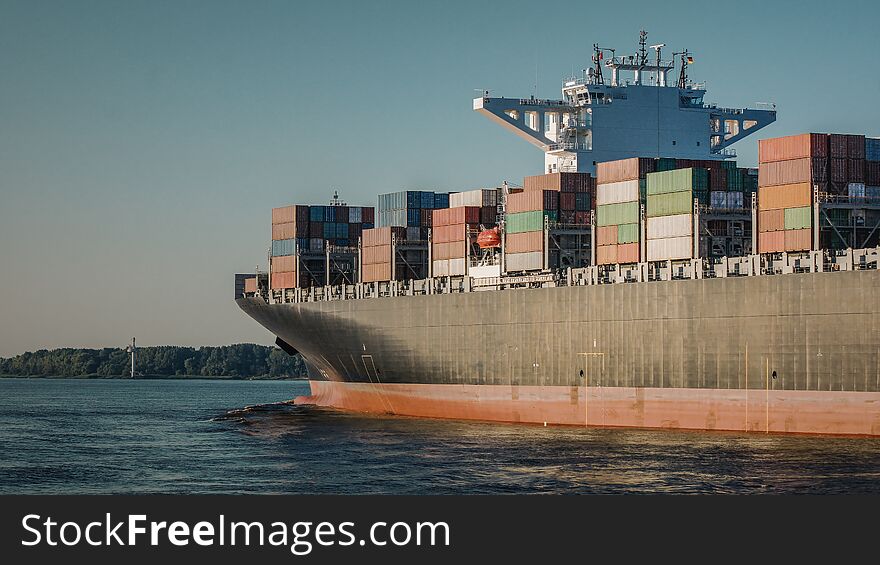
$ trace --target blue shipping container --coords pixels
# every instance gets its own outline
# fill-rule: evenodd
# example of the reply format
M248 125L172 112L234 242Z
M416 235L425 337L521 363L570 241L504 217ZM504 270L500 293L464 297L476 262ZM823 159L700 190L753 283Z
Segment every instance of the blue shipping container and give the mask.
M872 161L880 161L880 138L866 138L865 142L866 152L866 159Z
M419 227L421 224L421 210L417 208L412 208L407 210L406 220L406 227Z
M336 238L347 239L349 235L348 224L346 223L336 223Z
M336 231L335 228L336 224L328 221L324 224L323 229L323 239L334 239Z
M309 218L311 222L321 222L325 221L324 216L324 206L311 206L309 209Z
M276 240L272 242L272 255L276 257L293 255L295 248L295 239L287 239L285 240Z
M423 209L434 209L434 192L421 192L421 202L419 207Z
M433 208L438 209L449 208L449 193L434 193L434 204Z

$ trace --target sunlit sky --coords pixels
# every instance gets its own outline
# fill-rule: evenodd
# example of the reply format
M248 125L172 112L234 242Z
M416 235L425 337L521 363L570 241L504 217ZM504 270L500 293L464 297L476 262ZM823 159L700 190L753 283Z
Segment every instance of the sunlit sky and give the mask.
M736 146L743 166L755 165L758 138L810 131L857 132L880 136L880 65L876 58L876 28L880 11L877 2L731 2L706 6L691 2L423 2L0 1L0 357L40 348L122 346L135 334L139 344L217 345L246 341L271 344L273 337L239 311L233 300L233 273L265 268L271 207L290 203L325 204L335 188L351 204L375 205L376 193L404 189L466 190L542 172L542 153L471 110L475 90L491 89L494 96L559 97L562 78L587 66L593 42L634 52L640 28L648 29L650 42L696 53L690 76L708 84L707 101L730 107L776 102L779 121Z

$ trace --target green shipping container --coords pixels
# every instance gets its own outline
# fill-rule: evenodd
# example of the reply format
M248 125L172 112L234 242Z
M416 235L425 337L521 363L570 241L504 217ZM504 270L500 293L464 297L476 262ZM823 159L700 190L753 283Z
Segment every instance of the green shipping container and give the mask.
M736 161L728 160L724 160L726 161L722 161L721 165L722 169L735 170L737 170Z
M640 203L644 204L646 199L647 189L647 179L639 179L639 187Z
M727 169L727 190L731 192L743 192L743 175L740 169L734 169Z
M547 216L551 222L557 220L557 212L529 211L531 212L525 212L508 214L506 218L506 232L511 234L538 231L542 231L544 226L544 217Z
M647 195L646 215L649 217L655 217L690 213L693 209L693 201L694 195L689 191L685 192L674 192L666 194Z
M618 244L634 243L639 241L639 226L637 223L618 225Z
M806 207L790 208L785 209L784 214L785 230L794 230L810 228L812 225L812 208L809 206Z
M655 170L660 172L672 170L676 168L676 158L659 158L656 163Z
M708 191L709 187L709 173L707 169L697 168L687 168L647 174L647 196L687 191Z
M597 216L597 225L600 227L614 225L638 223L639 215L639 202L627 202L625 203L620 203L597 206L596 214Z

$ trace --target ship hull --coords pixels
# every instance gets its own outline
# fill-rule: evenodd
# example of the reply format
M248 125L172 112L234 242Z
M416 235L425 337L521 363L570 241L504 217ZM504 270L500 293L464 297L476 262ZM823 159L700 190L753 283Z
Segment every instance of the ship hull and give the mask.
M861 435L880 436L880 274L876 270L515 290L272 305L254 297L237 299L242 310L301 353L309 366L312 396L302 400L342 409L430 417L555 424Z

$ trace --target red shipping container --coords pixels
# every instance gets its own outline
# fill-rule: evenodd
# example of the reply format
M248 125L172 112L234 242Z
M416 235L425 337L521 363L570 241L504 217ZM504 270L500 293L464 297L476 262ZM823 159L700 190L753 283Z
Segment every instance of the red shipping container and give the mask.
M271 274L270 278L271 280L271 289L275 290L282 289L289 289L296 288L296 273L292 272L281 272L279 273Z
M382 264L363 265L361 269L362 273L362 282L374 282L389 281L391 278L391 262Z
M846 135L840 134L830 134L830 151L829 156L832 158L848 158L848 140Z
M462 224L478 224L480 221L480 207L472 206L459 207L433 210L433 217L432 221L434 227L440 226Z
M829 165L829 160L825 157L812 158L811 167L811 174L813 183L823 184L828 181L829 171L828 173Z
M781 231L785 229L785 218L784 209L763 210L758 211L758 228L759 232Z
M420 213L420 227L432 227L433 221L433 209L422 209Z
M446 243L456 241L465 241L467 236L467 225L463 224L456 225L446 225L433 228L432 233L432 239L433 243Z
M866 168L865 175L865 184L871 186L880 186L880 161L865 161Z
M374 224L374 207L362 207L362 223L369 223Z
M362 230L362 243L363 247L385 245L391 245L393 234L397 240L406 240L406 228L396 226L394 227L387 227L366 229Z
M851 159L865 159L865 135L847 135L847 157Z
M854 183L865 183L865 167L866 161L863 159L848 159L848 165L847 182Z
M758 253L775 253L785 251L785 231L774 231L772 232L760 232L758 235Z
M759 163L765 163L811 157L826 158L828 151L828 134L814 133L807 133L798 135L759 140Z
M616 264L618 256L618 245L614 244L615 245L609 245L597 246L596 255L597 264L600 265Z
M719 168L709 168L709 185L711 191L726 191L728 186L727 179L727 170Z
M618 239L618 225L609 225L611 226L598 227L596 234L596 242L597 246L612 245L617 243Z
M789 252L802 251L807 251L811 249L812 245L812 229L801 229L799 230L786 230L784 233L784 241L785 251Z
M571 192L572 193L561 193L559 196L559 209L566 211L574 211L576 208L576 200L575 193Z
M632 158L607 162L601 162L597 164L597 171L596 184L600 184L645 178L646 174L654 171L655 160L650 158Z
M391 263L391 244L387 245L371 246L362 248L362 256L364 265L387 263Z
M497 220L497 206L487 206L481 207L480 216L480 223L487 227L491 227L495 225Z
M309 222L309 238L324 238L324 222Z
M840 183L846 183L848 179L848 160L844 158L832 158L830 161L830 175L829 177L831 182Z
M638 263L640 254L639 243L630 243L626 244L618 244L617 257L618 263L624 264L631 263Z
M258 278L254 277L244 279L244 293L255 293L257 290L257 279Z
M505 249L505 253L515 253L542 252L544 248L544 232L522 232L524 233L506 234Z
M292 272L296 270L296 256L283 256L279 257L271 257L271 273Z
M431 260L457 259L464 258L466 254L467 247L465 241L450 241L452 242L438 243L433 243Z
M759 186L769 186L789 184L806 182L811 184L812 180L811 169L812 171L812 160L808 158L799 159L759 164Z
M508 195L506 203L506 209L507 213L515 213L546 210L551 211L558 210L560 193L548 190L541 190L539 191L530 191Z

